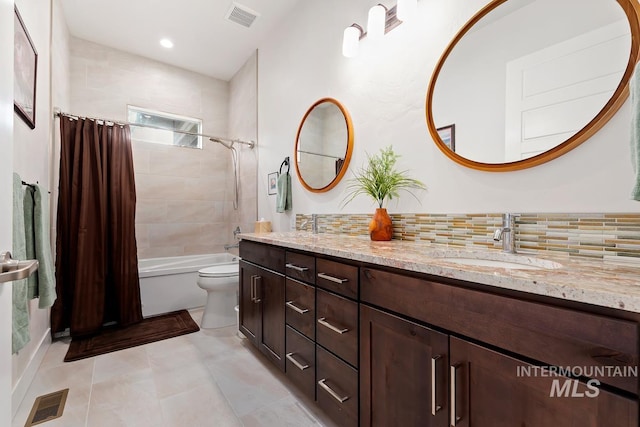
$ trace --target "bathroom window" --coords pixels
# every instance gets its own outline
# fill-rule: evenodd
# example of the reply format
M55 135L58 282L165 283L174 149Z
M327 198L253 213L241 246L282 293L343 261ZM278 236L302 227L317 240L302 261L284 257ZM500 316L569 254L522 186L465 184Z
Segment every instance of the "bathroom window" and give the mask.
M202 148L202 137L181 132L185 132L198 134L202 133L202 120L194 118L140 108L141 107L128 106L128 122L135 123L148 126L149 127L135 126L131 126L131 139L141 141L166 145L170 145L193 148Z

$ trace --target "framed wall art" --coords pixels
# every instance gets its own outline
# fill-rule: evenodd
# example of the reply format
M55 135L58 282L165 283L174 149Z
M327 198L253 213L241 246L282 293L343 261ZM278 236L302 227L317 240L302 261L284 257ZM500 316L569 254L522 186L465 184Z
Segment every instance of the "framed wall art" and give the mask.
M450 149L455 152L455 124L445 126L437 129L438 134L443 143Z
M279 173L277 172L273 172L268 174L268 193L269 195L273 195L277 194L277 183L279 175Z
M14 110L27 124L31 129L35 129L36 93L37 63L38 55L32 40L16 7L14 7L15 12L14 23Z

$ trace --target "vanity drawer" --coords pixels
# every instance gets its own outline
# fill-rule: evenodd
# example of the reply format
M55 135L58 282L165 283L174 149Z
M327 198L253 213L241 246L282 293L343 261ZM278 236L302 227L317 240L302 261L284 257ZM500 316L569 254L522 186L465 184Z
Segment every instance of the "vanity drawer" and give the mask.
M315 283L316 261L314 256L306 255L288 251L286 253L285 274L290 277L309 283L313 284Z
M549 365L565 367L602 367L627 366L635 369L638 365L638 325L634 322L611 317L478 291L370 268L361 268L361 301L366 302L507 350ZM593 376L600 381L636 394L638 389L637 378L632 376ZM598 374L605 370L592 369Z
M286 283L286 323L290 325L311 339L315 341L315 288L297 281L287 278Z
M316 323L316 342L328 349L352 365L358 367L358 304L353 301L317 288Z
M326 413L340 426L358 426L358 375L356 370L321 347L317 346L317 375L316 394L318 406Z
M358 267L334 261L318 258L316 261L317 277L316 282L317 286L350 298L358 299Z
M315 400L315 343L288 326L286 326L286 376L306 395L312 400Z
M284 273L285 267L285 250L282 248L250 241L242 240L239 244L239 251L240 257L244 260L267 268L280 273Z

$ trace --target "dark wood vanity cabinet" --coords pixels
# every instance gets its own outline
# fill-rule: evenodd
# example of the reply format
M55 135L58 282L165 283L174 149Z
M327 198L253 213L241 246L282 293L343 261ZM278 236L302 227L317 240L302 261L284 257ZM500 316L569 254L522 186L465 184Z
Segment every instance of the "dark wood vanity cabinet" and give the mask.
M638 324L632 321L490 293L430 279L372 268L362 267L361 272L361 425L385 426L391 413L402 413L412 396L380 388L398 373L413 368L408 375L425 405L432 409L429 415L424 407L416 418L404 420L403 426L445 425L482 427L523 426L531 427L554 426L638 426L637 376L598 376L576 379L550 374L549 367L625 367L638 369ZM444 362L446 372L440 373L435 357L445 353L427 345L430 341L423 340L421 348L417 338L410 339L412 332L418 336L420 331L427 337L437 334L443 336L449 347ZM433 414L438 406L444 409L445 424ZM433 367L431 374L419 371L426 370L430 359ZM437 393L429 395L429 380ZM439 390L446 390L446 397L440 401ZM383 401L385 405L376 419L376 412ZM427 324L442 332L428 331ZM375 305L382 310L371 309L367 304ZM609 391L611 385L620 391ZM376 392L385 394L384 400Z
M318 406L340 426L358 426L358 383L359 315L357 298L358 288L358 267L300 252L287 250L285 267L286 281L286 374L297 387L316 402Z
M521 294L459 281L346 260L242 240L240 247L240 325L241 331L277 365L286 372L286 376L340 426L364 426L565 427L639 427L638 377L631 375L605 375L598 373L578 378L549 374L549 367L617 367L637 372L640 343L639 315L621 315L616 311Z
M239 269L240 331L281 370L285 371L285 280L284 275L276 270L283 270L285 262L277 263L278 258L284 261L284 250L250 242L241 242L241 258ZM252 263L252 261L265 263L271 269ZM262 256L265 252L271 255L267 257ZM259 246L265 246L264 250Z

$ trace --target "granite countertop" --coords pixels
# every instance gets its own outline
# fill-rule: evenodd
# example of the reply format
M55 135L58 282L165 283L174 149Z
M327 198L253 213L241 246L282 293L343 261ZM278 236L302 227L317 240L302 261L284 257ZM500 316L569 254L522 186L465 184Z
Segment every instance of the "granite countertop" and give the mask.
M640 313L640 266L612 263L604 261L522 253L513 255L497 250L469 250L438 246L417 242L394 240L387 242L373 242L367 237L357 237L296 231L296 232L251 233L241 234L241 239L259 242L358 261L444 277L463 280L497 287ZM517 261L521 263L554 268L532 269L515 269L490 266L464 265L441 259L445 257L479 258L500 261Z

